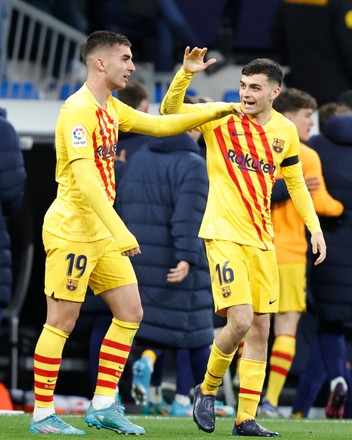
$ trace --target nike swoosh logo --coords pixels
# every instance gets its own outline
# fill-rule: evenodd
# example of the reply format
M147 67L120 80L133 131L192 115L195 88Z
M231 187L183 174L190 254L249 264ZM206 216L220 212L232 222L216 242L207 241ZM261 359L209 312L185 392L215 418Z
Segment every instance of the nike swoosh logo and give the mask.
M56 379L48 379L47 381L48 383L52 383L56 381Z
M232 133L232 136L238 136L236 137L240 136L244 136L244 133Z
M276 298L275 300L271 300L269 301L269 305L270 305L276 302L277 300Z

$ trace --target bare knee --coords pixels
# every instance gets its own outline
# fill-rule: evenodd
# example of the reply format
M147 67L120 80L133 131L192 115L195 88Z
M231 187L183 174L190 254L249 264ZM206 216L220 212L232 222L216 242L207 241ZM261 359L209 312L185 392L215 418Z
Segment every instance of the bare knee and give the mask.
M233 307L233 308L228 311L227 320L228 318L227 325L232 335L237 339L241 340L246 335L250 328L252 324L253 320L253 312L251 306L243 305Z
M75 326L80 313L81 303L77 303L64 300L56 299L52 297L47 297L47 314L46 323L51 326L60 330L68 334L72 332Z

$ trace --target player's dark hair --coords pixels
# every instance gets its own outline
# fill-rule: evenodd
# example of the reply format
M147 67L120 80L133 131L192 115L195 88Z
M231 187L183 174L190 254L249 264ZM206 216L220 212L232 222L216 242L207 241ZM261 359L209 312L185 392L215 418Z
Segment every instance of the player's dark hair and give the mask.
M340 107L345 107L347 111L348 110L351 111L352 109L352 90L347 90L340 94L337 100L337 105Z
M90 53L98 47L102 46L113 46L117 44L126 46L131 47L131 43L127 37L121 34L110 31L101 30L103 31L96 31L88 36L86 42L82 47L81 53L83 62L86 64L87 58Z
M119 90L118 95L119 100L130 106L136 110L143 100L148 100L148 92L146 87L142 84L138 82L134 81L129 81L124 89Z
M329 102L324 104L319 107L318 112L319 132L323 132L326 125L326 124L330 118L336 114L337 106L338 105L334 102Z
M306 92L295 88L289 88L283 91L282 91L280 95L274 100L273 105L274 109L281 113L288 112L295 112L301 109L308 109L317 110L317 103L316 99Z
M270 59L264 58L258 58L251 61L245 65L242 69L242 74L246 76L251 76L257 74L263 74L267 76L269 82L273 82L278 83L280 87L283 81L284 73L282 67L276 62Z

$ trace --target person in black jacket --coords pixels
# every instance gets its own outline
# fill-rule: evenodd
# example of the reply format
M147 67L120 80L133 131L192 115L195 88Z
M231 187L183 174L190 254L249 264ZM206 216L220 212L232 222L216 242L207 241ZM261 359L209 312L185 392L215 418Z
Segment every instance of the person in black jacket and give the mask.
M344 90L352 89L352 0L281 0L277 18L273 26L273 31L275 44L273 48L279 55L281 63L289 67L289 71L285 78L285 82L288 87L294 87L306 91L316 98L319 105L335 100Z
M323 172L327 189L332 196L337 198L344 204L344 214L339 218L327 218L321 219L321 224L329 251L329 255L323 268L313 267L310 272L310 285L319 326L317 335L312 345L306 367L301 377L293 407L293 414L297 417L306 417L323 383L327 378L330 388L330 396L325 410L327 418L352 418L352 387L351 372L346 368L347 360L347 351L346 342L351 338L352 318L352 281L351 277L352 265L351 251L352 245L352 177L351 173L352 155L352 90L348 90L340 95L337 101L336 115L331 117L326 123L322 133L311 138L309 145L317 151L321 159Z
M142 250L141 258L133 262L139 284L144 312L144 318L137 335L137 342L145 347L156 349L153 353L161 354L162 349L173 348L189 348L194 380L200 379L204 373L209 352L209 346L213 339L213 306L208 268L203 241L197 236L205 205L208 188L205 161L200 155L199 147L187 133L168 138L155 139L146 147L135 153L127 163L125 172L118 188L118 210L125 221L138 237ZM148 380L156 357L149 359L145 356L134 365L134 378L133 389L137 400L144 404L147 391L138 379L138 375L144 375L148 369Z
M7 224L7 217L13 214L20 209L23 201L26 175L23 156L20 149L20 144L18 135L14 127L6 118L6 110L0 107L0 207L0 323L1 321L2 310L9 306L11 300L12 288L12 267L11 244Z

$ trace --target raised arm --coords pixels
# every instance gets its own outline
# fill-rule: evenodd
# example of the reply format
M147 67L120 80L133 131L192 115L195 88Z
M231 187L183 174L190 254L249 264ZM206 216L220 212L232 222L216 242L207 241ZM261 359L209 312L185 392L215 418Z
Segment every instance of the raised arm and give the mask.
M187 46L184 54L183 65L173 79L160 107L160 112L162 115L171 114L175 114L195 112L202 108L210 109L219 105L222 103L216 102L209 103L201 105L184 104L184 99L186 91L194 75L195 74L204 70L217 61L213 58L204 63L204 58L207 51L207 48L200 49L196 47L190 50L189 46ZM241 118L243 117L243 113L237 104L232 103L232 113Z
M184 99L185 93L194 75L199 72L204 70L209 66L215 63L215 59L208 60L205 64L204 59L207 50L206 48L200 49L196 47L191 51L188 45L185 50L183 61L183 65L174 77L166 94L161 104L160 109L160 114L169 114L186 113L194 110L196 108L191 104L184 104Z

